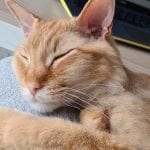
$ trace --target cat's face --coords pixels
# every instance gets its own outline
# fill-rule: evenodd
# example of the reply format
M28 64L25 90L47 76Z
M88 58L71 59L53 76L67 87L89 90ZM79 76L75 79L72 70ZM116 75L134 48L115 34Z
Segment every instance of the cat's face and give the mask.
M105 39L108 34L107 29L101 30L97 29L95 25L90 30L85 28L85 20L84 15L82 15L79 23L78 19L61 19L61 20L45 22L40 19L35 19L32 24L32 30L31 28L27 30L27 26L24 27L26 37L22 44L17 48L14 58L14 66L16 73L19 78L22 93L27 100L39 111L45 112L52 111L57 108L64 105L68 105L72 102L78 100L85 101L86 94L96 92L92 85L102 83L104 84L110 77L113 74L114 70L113 66L118 64L117 54L116 53L106 39ZM95 0L96 4L98 2ZM101 37L98 36L101 34ZM89 2L88 8L90 4Z

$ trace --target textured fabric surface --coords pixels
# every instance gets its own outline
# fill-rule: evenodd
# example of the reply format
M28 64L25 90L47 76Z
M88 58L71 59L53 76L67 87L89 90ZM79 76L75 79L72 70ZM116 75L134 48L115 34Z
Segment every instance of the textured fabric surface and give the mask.
M0 106L12 108L17 109L23 111L29 112L35 114L37 114L37 112L33 110L30 106L22 97L20 93L19 86L18 82L13 72L11 63L12 59L11 57L7 57L9 58L2 59L0 62Z

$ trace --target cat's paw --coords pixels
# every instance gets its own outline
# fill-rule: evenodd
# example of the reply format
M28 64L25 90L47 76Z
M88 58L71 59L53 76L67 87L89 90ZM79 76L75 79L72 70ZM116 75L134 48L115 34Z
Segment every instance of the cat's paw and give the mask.
M9 111L13 111L11 109L3 107L0 107L0 114L1 116L6 114L9 113L11 112Z
M80 120L82 124L88 127L100 130L101 131L105 131L109 132L110 128L109 118L108 111L105 109L103 109L99 107L93 106L92 106L85 108L80 114Z
M10 118L10 117L15 115L18 114L19 111L15 109L6 108L4 107L0 107L0 121L6 120L6 119Z

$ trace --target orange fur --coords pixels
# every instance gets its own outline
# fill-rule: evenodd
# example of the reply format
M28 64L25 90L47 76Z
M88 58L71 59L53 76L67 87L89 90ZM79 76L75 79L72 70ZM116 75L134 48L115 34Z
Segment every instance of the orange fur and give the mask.
M31 116L10 110L4 109L0 109L0 118L2 121L0 124L0 143L3 148L8 150L11 149L25 150L29 149L40 149L44 150L51 149L63 149L68 150L72 149L95 150L116 150L123 149L150 150L150 143L150 96L149 92L150 88L150 76L146 75L133 73L124 67L122 63L117 49L108 35L110 32L110 28L112 19L112 15L107 9L101 14L105 15L99 20L96 16L96 21L101 21L101 30L97 29L97 25L91 28L88 24L91 20L89 10L93 9L93 7L102 7L107 6L105 1L93 0L88 3L86 7L78 18L56 20L50 21L44 21L38 18L31 22L33 30L29 33L25 33L27 36L21 45L17 48L13 62L16 73L20 82L23 94L36 110L44 112L52 111L57 108L66 105L73 105L72 102L78 103L84 107L80 114L81 124L78 124L56 118L36 117ZM106 1L110 5L109 9L113 11L113 7L114 1ZM14 7L21 7L13 5L14 14L18 15ZM111 20L101 20L105 17ZM93 13L95 13L98 8L96 8ZM32 90L36 90L33 95ZM101 34L101 37L96 36ZM85 26L80 27L81 24ZM11 0L9 0L8 5Z

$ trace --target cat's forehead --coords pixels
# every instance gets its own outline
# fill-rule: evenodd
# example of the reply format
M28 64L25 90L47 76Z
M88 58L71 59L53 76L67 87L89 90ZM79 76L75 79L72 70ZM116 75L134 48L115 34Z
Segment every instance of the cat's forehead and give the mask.
M68 19L58 19L60 20L46 21L48 22L44 21L41 21L36 24L33 29L33 30L30 35L27 39L27 45L28 43L29 45L31 40L31 45L30 46L36 47L37 45L37 47L41 44L50 44L50 42L54 39L58 39L59 35L60 35L65 32L67 31L71 31L73 28L73 21Z
M33 29L33 30L29 36L25 39L24 44L29 53L34 53L35 49L37 51L45 52L43 51L48 52L52 50L56 51L55 50L62 37L61 35L66 32L71 31L73 26L72 23L73 22L66 19L61 19L63 20L56 20L45 22L46 21L41 21L36 24Z
M46 22L41 22L35 26L34 30L33 31L29 36L25 42L26 48L28 53L32 59L40 59L47 64L48 64L52 61L53 57L60 55L64 53L65 53L71 49L76 48L79 46L83 45L88 39L86 39L80 36L79 32L76 32L74 20L67 19L63 19L61 20L57 20Z

